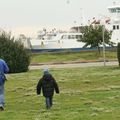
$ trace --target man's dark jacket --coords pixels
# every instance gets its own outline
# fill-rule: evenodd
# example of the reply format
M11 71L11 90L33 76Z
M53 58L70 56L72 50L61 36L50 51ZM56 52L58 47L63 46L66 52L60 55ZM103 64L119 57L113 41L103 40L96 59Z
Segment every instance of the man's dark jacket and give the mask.
M39 81L37 85L37 92L38 96L41 92L41 88L42 88L43 96L48 97L52 97L54 93L54 89L56 92L57 93L59 93L59 89L57 84L55 80L51 74L47 74L43 75L43 76Z

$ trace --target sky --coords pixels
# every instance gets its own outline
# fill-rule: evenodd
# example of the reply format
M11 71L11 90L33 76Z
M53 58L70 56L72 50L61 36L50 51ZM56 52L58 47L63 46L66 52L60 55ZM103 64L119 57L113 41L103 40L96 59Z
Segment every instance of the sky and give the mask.
M113 4L113 2L120 3L120 0L0 0L0 28L5 30L6 31L11 31L13 35L24 34L29 37L34 36L37 32L38 31L44 29L42 28L50 29L54 28L61 29L67 29L76 24L81 24L83 20L82 21L82 16L84 16L84 18L87 22L87 20L91 20L94 18L92 17L98 18L101 16L108 15L107 7L112 6Z

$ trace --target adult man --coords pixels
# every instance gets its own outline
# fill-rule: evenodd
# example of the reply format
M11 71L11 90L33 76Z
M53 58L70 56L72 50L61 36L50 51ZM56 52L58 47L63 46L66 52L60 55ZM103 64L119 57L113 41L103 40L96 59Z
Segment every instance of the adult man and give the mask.
M41 92L41 87L42 89L43 95L46 99L46 108L48 109L52 107L52 101L54 93L54 89L56 92L57 93L59 93L59 89L57 84L55 80L51 74L49 73L48 69L44 69L44 74L40 80L39 81L37 85L37 94L39 95Z
M4 103L5 105L4 98L4 84L6 79L5 74L6 73L10 72L9 71L9 69L6 62L2 59L0 59L0 109L1 111L4 110Z

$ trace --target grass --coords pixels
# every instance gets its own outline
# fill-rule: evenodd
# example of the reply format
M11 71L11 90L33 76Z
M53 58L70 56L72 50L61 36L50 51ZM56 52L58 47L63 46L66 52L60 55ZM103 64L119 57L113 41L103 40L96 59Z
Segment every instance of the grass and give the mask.
M44 62L61 62L72 61L76 61L91 60L101 60L103 59L103 55L102 51L99 55L99 53L95 51L90 51L88 52L84 51L80 51L82 52L77 52L73 53L69 52L65 53L52 53L32 54L31 61L31 63ZM117 59L117 55L116 51L106 51L106 59L109 60L115 60Z
M120 70L117 66L113 66L111 67L95 67L83 68L55 69L51 69L51 73L53 74L57 81L59 85L60 89L60 93L59 95L55 94L54 99L54 104L51 110L46 110L45 107L44 98L41 94L41 96L37 96L36 93L36 85L38 81L38 80L42 74L41 70L28 71L30 72L15 74L10 74L7 76L8 80L5 86L6 91L5 97L6 95L6 103L5 110L4 112L0 112L0 119L3 120L120 120L120 79L119 81L120 75Z

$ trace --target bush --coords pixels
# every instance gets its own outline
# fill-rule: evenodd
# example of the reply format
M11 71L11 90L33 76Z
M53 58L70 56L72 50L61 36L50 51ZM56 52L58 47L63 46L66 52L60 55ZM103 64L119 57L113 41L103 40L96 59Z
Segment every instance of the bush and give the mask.
M23 45L20 42L16 41L15 40L13 36L12 38L10 33L3 32L5 31L0 31L0 58L4 59L7 63L10 69L11 74L12 73L25 72L28 70L28 67L30 63L30 56L29 51L25 49Z
M120 67L120 43L118 43L117 48L117 56L119 65Z

